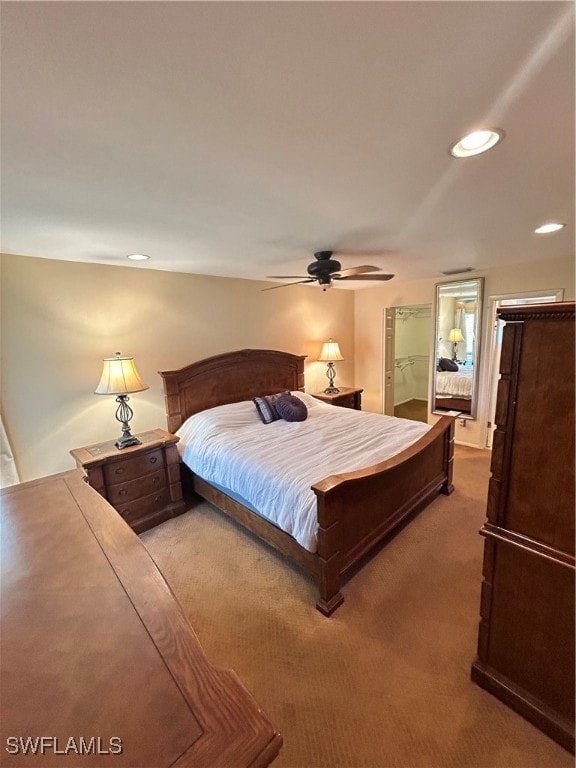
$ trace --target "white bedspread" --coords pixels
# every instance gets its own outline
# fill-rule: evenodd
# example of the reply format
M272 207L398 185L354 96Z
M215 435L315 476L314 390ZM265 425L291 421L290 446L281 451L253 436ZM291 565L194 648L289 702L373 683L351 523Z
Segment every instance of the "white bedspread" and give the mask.
M316 496L311 490L311 485L331 475L367 467L390 458L414 443L432 427L423 423L328 405L304 393L295 393L308 405L308 418L302 422L275 421L266 425L262 423L252 401L220 406L197 414L188 419L176 433L180 438L178 445L184 464L206 481L220 485L246 500L260 514L291 535L307 550L316 552Z
M458 397L472 399L473 375L473 367L464 367L458 371L451 372L447 371L436 371L436 397Z

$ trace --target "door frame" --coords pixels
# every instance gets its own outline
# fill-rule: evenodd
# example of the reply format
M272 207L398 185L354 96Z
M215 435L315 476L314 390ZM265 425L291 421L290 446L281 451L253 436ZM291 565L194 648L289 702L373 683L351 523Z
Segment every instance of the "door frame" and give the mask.
M382 378L381 382L382 414L394 416L395 389L396 349L396 318L397 310L418 308L424 310L430 308L431 316L433 322L433 303L428 301L416 301L411 303L384 307L382 317L382 337L384 348L382 359ZM431 364L433 360L432 352L434 331L433 326L429 336L429 356L427 396L427 408L429 417L431 409L430 390L431 384L430 371L435 369L435 365Z
M382 379L382 413L388 415L394 416L394 409L395 343L395 307L385 307L383 315L383 326L384 348Z

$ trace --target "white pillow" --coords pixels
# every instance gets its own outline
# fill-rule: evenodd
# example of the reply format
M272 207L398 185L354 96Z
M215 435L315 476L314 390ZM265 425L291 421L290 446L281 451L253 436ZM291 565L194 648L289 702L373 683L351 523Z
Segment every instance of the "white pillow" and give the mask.
M332 406L321 401L309 394L299 391L293 391L290 393L301 399L305 404L308 408L317 407L325 407L331 408Z

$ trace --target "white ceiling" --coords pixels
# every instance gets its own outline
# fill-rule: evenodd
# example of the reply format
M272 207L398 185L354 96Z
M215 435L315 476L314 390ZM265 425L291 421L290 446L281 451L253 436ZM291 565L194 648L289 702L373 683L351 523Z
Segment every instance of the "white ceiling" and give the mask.
M337 249L344 268L370 263L403 279L439 276L442 270L467 266L477 269L574 255L574 2L471 2L2 2L2 252L58 259L129 266L126 254L143 251L153 258L133 267L257 279L273 274L303 274L316 249ZM506 140L485 155L455 161L448 153L450 143L471 130L486 125L505 130ZM546 237L532 234L535 227L551 218L568 224L562 232Z

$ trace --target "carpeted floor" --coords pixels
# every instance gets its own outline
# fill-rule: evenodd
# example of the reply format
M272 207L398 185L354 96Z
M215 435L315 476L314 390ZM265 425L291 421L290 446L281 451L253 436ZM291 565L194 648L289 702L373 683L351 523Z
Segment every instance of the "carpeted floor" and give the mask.
M394 407L394 416L401 418L405 418L428 423L428 402L424 400L413 399Z
M284 746L273 768L572 768L574 757L514 712L470 681L470 666L476 650L483 543L478 531L484 521L490 452L456 446L454 494L437 499L397 535L344 586L345 603L329 620L315 610L316 590L309 578L206 503L140 536L181 603L210 661L217 667L234 669L284 738Z

